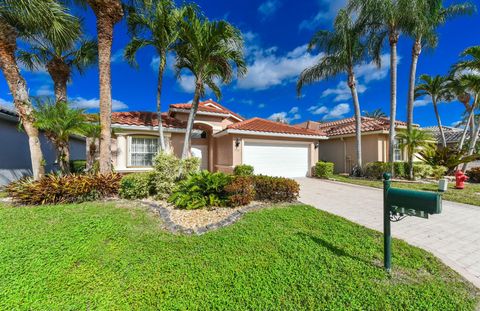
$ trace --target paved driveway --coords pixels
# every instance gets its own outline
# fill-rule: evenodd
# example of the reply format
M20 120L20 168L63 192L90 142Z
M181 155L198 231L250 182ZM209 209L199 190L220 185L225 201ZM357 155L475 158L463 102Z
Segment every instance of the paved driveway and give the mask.
M467 279L480 288L480 207L444 201L442 214L432 216L428 219L413 217L408 217L398 223L392 223L392 236L402 239L409 243L424 249L432 253ZM308 178L297 179L301 186L300 201L325 211L335 214L372 229L383 231L383 190L373 188Z

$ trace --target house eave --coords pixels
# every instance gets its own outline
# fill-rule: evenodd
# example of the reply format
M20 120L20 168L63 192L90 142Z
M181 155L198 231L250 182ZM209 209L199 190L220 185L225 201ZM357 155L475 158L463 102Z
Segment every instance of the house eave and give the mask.
M325 136L317 135L312 135L292 134L282 133L263 131L255 131L243 130L231 129L227 129L212 135L215 137L221 137L230 134L238 134L256 136L268 136L275 137L296 138L305 139L318 140L329 139Z
M244 120L234 115L229 113L211 112L201 111L197 111L197 115L216 116L218 116L226 118L233 118L239 121L243 121ZM168 111L175 112L186 113L190 113L190 109L170 108L170 110Z
M158 131L159 127L157 126L134 125L130 125L114 123L113 125L112 123L112 128L121 129L132 130L153 131ZM187 129L183 128L179 128L163 127L163 131L169 133L185 133ZM202 131L197 129L193 129L192 133L201 133Z

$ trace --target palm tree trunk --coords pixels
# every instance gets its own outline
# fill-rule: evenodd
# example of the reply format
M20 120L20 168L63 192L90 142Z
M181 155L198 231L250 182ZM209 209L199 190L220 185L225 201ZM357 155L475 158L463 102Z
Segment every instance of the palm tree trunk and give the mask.
M354 73L351 67L348 77L348 84L351 91L354 107L355 114L356 132L356 156L357 162L356 164L358 171L357 173L361 176L363 173L362 150L362 144L361 121L362 123L361 116L361 112L356 85L356 81Z
M474 121L474 114L476 106L477 100L477 95L475 95L474 100L470 109L470 111L468 119L463 132L462 135L458 148L458 149L460 152L463 148L465 142L466 136L469 126L470 124L471 137L473 137L474 127L475 122Z
M101 128L100 143L100 156L99 160L100 168L100 173L107 173L111 172L111 117L112 107L111 84L111 50L113 38L113 32L114 20L108 16L103 14L97 14L98 53L100 92L100 124Z
M86 169L89 173L91 171L94 165L96 152L96 139L94 138L87 137L86 141L87 147L86 153L87 152L86 157L87 155L86 164Z
M390 31L389 39L391 51L390 60L390 71L391 87L390 118L389 145L389 161L391 164L391 173L394 177L394 165L393 167L394 159L394 147L396 134L395 131L396 111L397 89L397 51L398 35L397 31L394 29Z
M59 165L60 169L63 174L68 174L70 171L70 164L69 166L70 155L68 142L59 142L55 145L57 145L57 161Z
M45 172L41 147L38 129L33 126L34 122L33 109L29 98L28 89L25 81L21 75L15 58L16 44L16 31L9 25L0 21L0 67L4 75L14 100L14 104L19 115L24 129L28 136L33 177L36 180L44 176Z
M478 139L478 137L480 134L480 122L479 120L479 124L476 125L476 129L473 136L470 141L469 151L468 154L469 156L473 154L475 150ZM464 163L462 169L462 171L465 171L467 168L468 163ZM472 110L474 110L473 108Z
M182 159L184 159L188 158L191 154L190 150L191 148L191 138L193 129L193 125L194 121L198 108L200 97L200 92L202 85L202 83L199 76L196 82L196 86L194 96L187 123L187 126L184 140L184 144L182 154Z
M69 79L71 72L70 67L61 60L55 59L50 62L46 66L49 73L54 83L54 91L56 102L67 101L67 83Z
M437 102L436 99L433 99L433 105L436 118L439 129L441 136L442 141L442 145L445 149L447 146L447 144L444 132L442 125L440 116L438 110Z
M418 61L419 57L421 53L421 36L415 40L412 49L412 60L410 68L409 87L408 95L407 112L407 124L408 132L411 132L413 125L413 113L414 107L415 91L416 73Z
M157 116L159 124L158 128L159 130L159 144L161 151L165 151L166 147L164 135L163 130L161 107L161 99L163 80L163 76L165 68L166 62L166 53L160 53L160 60L158 76L157 91Z

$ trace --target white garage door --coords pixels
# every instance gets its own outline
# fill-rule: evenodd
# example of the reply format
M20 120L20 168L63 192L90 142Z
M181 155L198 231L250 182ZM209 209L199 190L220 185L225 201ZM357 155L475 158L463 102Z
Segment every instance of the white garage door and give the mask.
M304 177L308 174L309 152L308 144L298 144L275 142L259 142L247 141L244 143L243 154L243 163L254 166L255 174L260 174L272 176L293 177Z

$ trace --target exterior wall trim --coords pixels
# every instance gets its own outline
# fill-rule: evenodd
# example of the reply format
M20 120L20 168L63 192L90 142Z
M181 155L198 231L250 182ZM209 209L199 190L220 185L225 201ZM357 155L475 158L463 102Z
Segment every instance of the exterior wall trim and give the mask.
M112 128L122 129L137 130L155 131L158 130L158 126L147 126L133 125L129 125L114 123L116 124L112 124ZM172 128L164 127L164 132L171 133L185 133L187 129L181 128ZM199 135L202 131L201 130L193 129L192 133L199 133Z

